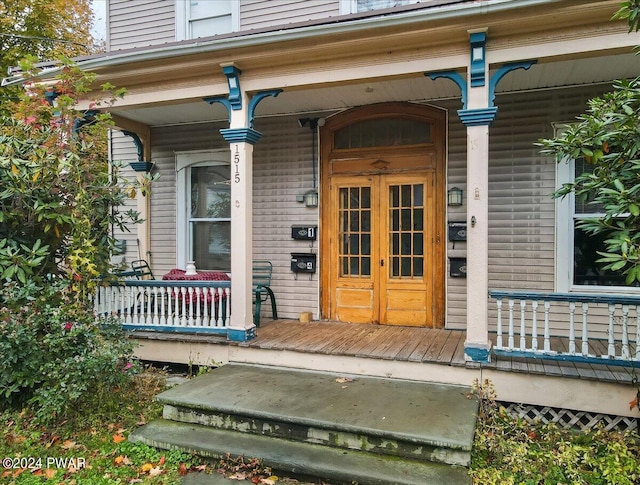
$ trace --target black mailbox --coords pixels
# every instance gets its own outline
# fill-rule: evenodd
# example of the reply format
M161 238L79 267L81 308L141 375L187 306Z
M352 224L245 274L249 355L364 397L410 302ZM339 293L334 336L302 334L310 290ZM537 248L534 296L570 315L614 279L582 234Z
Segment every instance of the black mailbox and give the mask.
M466 222L449 222L448 227L448 237L449 241L467 241L467 226Z
M312 253L291 253L291 270L295 273L316 273L316 254Z
M296 240L316 240L317 226L292 226L291 237Z
M450 277L466 278L467 274L467 262L466 258L461 258L453 257L449 258L450 262Z

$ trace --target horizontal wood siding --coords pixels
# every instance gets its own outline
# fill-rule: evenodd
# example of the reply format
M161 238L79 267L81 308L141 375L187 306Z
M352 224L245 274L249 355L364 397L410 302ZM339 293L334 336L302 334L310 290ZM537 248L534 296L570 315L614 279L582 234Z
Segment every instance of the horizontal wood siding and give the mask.
M171 0L108 0L107 43L108 50L115 50L161 44L176 41L175 26L175 2Z
M290 268L291 253L318 253L320 240L315 241L312 246L310 242L293 240L291 234L291 225L318 225L318 208L306 208L303 203L296 202L296 196L303 194L312 187L312 133L308 126L301 128L294 116L277 118L259 119L255 126L263 135L263 139L254 147L254 209L253 213L254 231L254 258L271 260L274 266L272 284L278 303L278 315L287 318L298 318L302 311L312 311L315 319L319 316L319 273L322 269L322 260L318 259L318 274L294 274ZM316 159L316 177L318 168Z
M247 30L305 21L325 19L330 17L339 15L339 0L242 0L240 6L240 30Z
M138 160L137 149L131 137L126 136L116 129L111 132L111 159L122 163L121 175L130 180L136 180L136 173L128 164ZM122 231L114 227L114 238L126 241L126 253L114 256L112 261L115 263L121 263L129 269L132 260L139 259L137 242L138 238L138 230L139 226L135 224L128 224L129 231ZM137 198L128 198L125 205L120 207L121 213L130 210L138 211Z
M263 138L254 146L254 259L269 259L273 264L272 288L277 299L278 315L284 318L298 318L301 311L312 311L318 317L318 275L301 275L296 279L290 268L291 252L310 252L309 244L291 240L291 224L318 224L318 210L308 208L296 201L296 197L312 187L311 154L311 131L307 128L299 128L296 117L262 119L256 120L256 129L263 133ZM218 133L223 124L197 124L183 127L169 127L157 128L152 131L152 158L161 177L152 187L151 220L151 259L154 272L160 276L176 266L176 186L175 151L225 148L229 146ZM268 305L263 305L265 315L269 315ZM312 250L317 253L318 242Z

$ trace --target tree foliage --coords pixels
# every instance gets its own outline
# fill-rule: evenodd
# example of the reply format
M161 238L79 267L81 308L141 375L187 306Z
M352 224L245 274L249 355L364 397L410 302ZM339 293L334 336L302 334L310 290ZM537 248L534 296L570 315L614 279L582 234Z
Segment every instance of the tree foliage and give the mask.
M22 59L29 58L42 62L46 62L63 57L70 58L89 54L95 50L93 46L94 42L90 31L94 18L91 8L91 0L0 0L0 69L4 77L10 68L17 67ZM0 110L6 100L16 97L19 87L2 87L0 91Z
M574 181L563 185L553 196L562 198L573 192L577 200L601 207L606 215L596 218L585 218L578 221L577 226L589 234L606 236L605 250L599 253L601 257L598 261L605 270L626 274L626 284L632 284L640 279L640 77L632 80L621 80L614 82L612 91L589 101L587 112L577 118L577 122L568 126L562 134L552 139L541 140L542 153L554 156L559 163L566 163L567 159L583 159L591 170L576 177ZM630 30L638 30L640 19L640 0L625 2L613 18L628 19Z
M64 277L74 282L74 290L81 296L92 290L96 278L109 272L114 242L112 231L114 225L126 231L126 224L139 221L136 211L123 212L118 208L138 190L146 191L146 183L129 182L120 177L118 163L109 163L107 153L107 131L112 125L109 115L97 110L105 105L92 104L89 110L76 111L78 100L88 92L94 77L68 63L55 85L47 87L40 84L31 85L20 101L11 106L12 117L3 116L0 131L0 279L8 282L17 281L23 284L29 279L40 282L52 277ZM124 93L104 85L109 96L118 97ZM53 103L46 100L46 92L57 96ZM114 97L102 102L108 104Z

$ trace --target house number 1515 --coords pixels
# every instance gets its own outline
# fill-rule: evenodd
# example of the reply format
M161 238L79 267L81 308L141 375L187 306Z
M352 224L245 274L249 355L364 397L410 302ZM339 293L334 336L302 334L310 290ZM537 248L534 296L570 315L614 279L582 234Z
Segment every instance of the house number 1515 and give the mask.
M239 169L240 157L239 152L238 145L235 145L235 151L233 159L234 161L234 179L235 183L239 183L240 181L240 173Z

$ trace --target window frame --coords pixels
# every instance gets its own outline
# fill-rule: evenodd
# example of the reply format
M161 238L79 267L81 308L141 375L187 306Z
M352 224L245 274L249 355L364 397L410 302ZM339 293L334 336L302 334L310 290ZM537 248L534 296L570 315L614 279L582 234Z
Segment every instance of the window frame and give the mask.
M175 152L176 170L176 267L185 268L188 261L193 260L191 232L190 224L192 220L190 211L191 199L191 167L197 167L223 165L231 166L231 154L230 149L218 149L216 150L203 150ZM231 216L229 220L231 224Z
M556 217L555 246L555 287L557 292L604 293L621 293L638 294L640 288L628 286L598 285L582 285L574 283L575 239L574 233L576 219L581 218L586 214L576 212L575 195L572 191L564 197L556 199L555 209ZM572 182L575 178L575 159L567 157L556 164L556 179L555 190L562 188L563 184ZM554 137L561 135L572 123L553 123ZM600 213L589 213L589 217L597 217L604 214Z
M193 39L190 35L191 30L190 25L190 20L202 20L205 18L192 19L190 15L190 0L175 0L176 30L176 40L180 41ZM240 2L238 1L231 0L231 32L220 32L220 34L240 31Z

